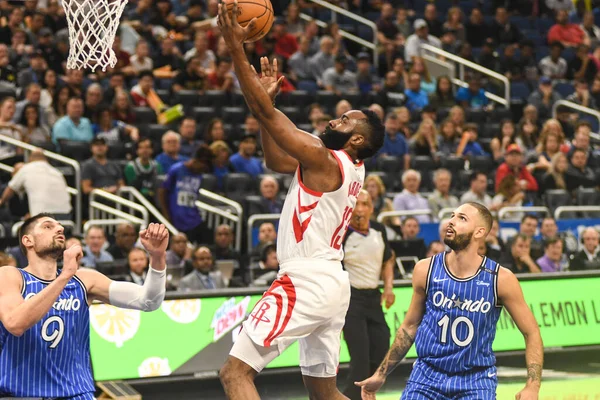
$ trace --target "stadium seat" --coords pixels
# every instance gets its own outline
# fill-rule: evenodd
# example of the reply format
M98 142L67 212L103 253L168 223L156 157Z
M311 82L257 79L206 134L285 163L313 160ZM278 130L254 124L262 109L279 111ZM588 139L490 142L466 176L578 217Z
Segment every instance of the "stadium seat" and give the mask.
M401 179L396 179L393 174L389 174L385 172L381 171L373 171L368 174L377 176L381 179L385 186L387 192L398 192L402 190ZM396 185L396 188L393 186Z
M302 122L308 122L308 116L304 113L300 107L290 106L285 106L283 107L279 107L279 110L283 113L296 125Z
M232 92L228 93L228 100L227 105L232 106L245 108L246 110L247 106L246 101L242 93L240 92L234 91L236 92Z
M16 99L16 94L15 90L7 87L0 87L0 100L5 98L6 97L15 97Z
M514 16L510 17L510 23L517 27L518 28L522 31L529 30L535 28L532 23L532 22L529 17L523 16Z
M285 95L281 94L280 96L283 95L280 100L277 98L276 103L280 101L282 105L289 106L293 106L300 107L302 111L311 104L314 99L314 96L310 95L307 91L297 90L296 91L285 93Z
M492 171L494 167L494 163L490 156L477 156L470 158L470 169L474 171L479 171L488 174Z
M557 207L562 206L572 205L572 197L570 193L562 189L556 190L548 190L544 193L543 198L545 203L553 214ZM563 213L562 216L564 218L575 218L575 213Z
M448 169L452 173L453 177L453 183L456 183L458 173L464 169L465 162L463 158L454 156L449 156L447 157L443 157L441 161L441 167Z
M421 174L421 180L420 191L431 191L433 188L432 175L431 177L432 172L436 169L436 165L434 161L431 157L427 156L417 156L411 159L412 168L420 172Z
M246 116L246 110L242 107L223 107L222 112L222 117L224 122L232 124L239 124L244 123Z
M191 111L191 116L199 123L206 124L213 118L218 117L217 110L213 107L194 107Z
M555 23L553 19L545 17L540 17L542 18L537 18L535 21L535 26L537 27L537 31L541 34L545 35Z
M384 172L388 175L388 178L391 183L391 186L386 185L389 191L395 191L401 184L401 178L402 172L404 168L404 158L395 156L379 156L376 163L377 167L377 170Z
M149 124L146 129L147 135L153 141L154 145L158 145L158 148L160 148L160 144L162 136L168 129L168 127L161 124Z
M198 105L199 100L200 96L196 90L181 90L173 94L173 104L182 104L187 112L194 107Z
M170 89L155 89L156 93L164 102L168 102L171 96Z
M557 82L554 86L554 90L558 93L564 98L565 98L574 93L574 87L572 83L568 82Z
M135 116L135 120L137 124L152 124L157 122L156 112L152 108L146 107L134 107L133 112Z
M203 189L213 192L217 192L218 190L218 181L216 176L211 174L203 174L200 186Z
M500 106L496 108L495 108L493 112L490 113L491 119L490 123L491 122L498 122L498 123L505 119L512 119L511 109Z
M335 93L328 91L318 91L316 97L316 102L325 108L326 112L331 114L334 118L335 117L334 113L336 104L340 99Z
M575 194L577 205L586 206L596 206L600 205L600 193L597 189L593 188L578 188ZM584 218L600 218L600 212L593 212L587 211L582 213Z
M230 173L225 175L223 184L226 197L230 198L231 200L243 203L246 196L256 194L256 186L255 179L248 174L242 173Z
M297 125L299 129L307 132L312 133L314 129L313 128L311 124L303 123L305 124L299 124Z
M261 213L262 208L261 206L262 200L261 196L255 195L250 195L245 198L245 204L243 205L245 209L248 216L250 216Z
M466 120L470 122L479 124L480 125L486 122L488 112L483 110L471 109L467 109L465 114Z
M511 82L510 87L510 91L511 99L520 99L526 101L530 93L531 92L529 87L526 83L522 82Z
M227 105L228 105L227 97L225 92L220 90L208 90L202 95L198 95L198 105L208 107L214 107L218 109Z
M78 141L72 141L66 140L61 142L61 154L66 157L74 159L78 161L83 161L91 157L90 143L86 142Z
M496 122L491 122L493 123L487 123L483 125L479 131L479 140L483 139L484 138L491 138L489 139L496 137L499 132L500 132L500 124Z

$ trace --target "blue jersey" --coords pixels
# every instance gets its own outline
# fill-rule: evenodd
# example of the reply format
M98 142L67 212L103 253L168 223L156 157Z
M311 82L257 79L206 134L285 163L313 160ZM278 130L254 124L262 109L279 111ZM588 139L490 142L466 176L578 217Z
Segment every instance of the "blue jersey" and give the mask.
M196 227L202 223L202 218L195 204L199 197L199 191L202 180L202 174L195 174L188 169L183 162L175 164L168 172L166 179L162 185L168 192L168 196L169 210L173 224L178 230L187 231Z
M497 295L498 263L484 257L481 266L475 275L469 278L460 279L452 275L445 263L446 253L439 253L432 258L427 278L426 289L426 311L417 332L415 343L418 356L421 361L439 371L450 375L488 368L495 365L495 356L492 350L492 346L501 309Z
M20 337L12 336L0 322L0 396L35 397L49 398L62 397L72 398L95 391L91 367L89 347L89 310L85 286L79 278L73 277L65 287L51 309L39 322L29 329ZM52 281L45 281L20 269L23 279L23 287L22 294L25 301L41 292Z

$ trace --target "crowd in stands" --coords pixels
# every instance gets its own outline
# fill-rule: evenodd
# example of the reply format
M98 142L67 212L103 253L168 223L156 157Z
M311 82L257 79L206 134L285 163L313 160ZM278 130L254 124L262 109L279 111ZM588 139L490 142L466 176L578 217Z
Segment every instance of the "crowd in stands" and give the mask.
M571 109L559 106L554 115L554 103L563 99L594 109L600 104L600 9L592 0L394 1L334 1L376 22L377 35L343 18L322 28L299 17L302 12L327 21L331 13L305 0L290 3L274 2L277 17L270 33L259 42L245 44L246 55L258 72L262 55L279 61L279 74L286 76L276 106L304 131L318 136L330 121L353 108L369 107L383 119L387 133L381 152L367 162L365 186L373 201L376 217L383 211L427 210L410 218L388 217L383 220L394 240L417 240L420 224L443 221L442 210L475 200L497 212L508 206L544 205L553 210L560 205L599 205L600 155L590 134L599 127ZM259 226L258 245L248 254L233 249L234 235L228 224L209 229L195 205L201 187L242 203L246 215L280 212L290 178L271 173L263 164L259 122L247 112L229 55L215 22L218 0L132 0L127 3L113 49L119 61L113 69L89 71L67 70L68 36L64 12L57 0L0 1L0 134L80 161L84 212L87 208L87 196L96 188L115 194L125 185L137 188L181 233L172 237L167 264L182 271L172 274L172 289L189 290L251 285L260 286L274 279L278 267L275 252L276 226L268 221ZM558 232L553 218L537 219L518 210L502 218L521 222L520 232L506 244L495 227L483 252L500 259L515 272L561 271L599 267L598 231L585 230L581 244ZM22 148L0 141L0 163L15 167L11 175L1 174L0 221L6 230L26 216L46 211L72 221L74 208L66 186L73 186L74 175L36 150L24 161ZM93 226L80 238L85 244L84 266L110 268L130 281L143 282L148 260L136 248L137 227L122 223L109 238L103 227ZM486 92L502 95L504 89L481 73L467 71L465 87L457 86L449 76L433 76L424 57L426 43L505 75L512 85L510 108L491 101ZM379 57L342 36L342 30L379 42ZM417 246L423 257L445 249L438 241ZM13 246L7 252L23 267L23 258ZM216 267L219 262L234 260L233 271ZM174 115L165 111L180 105L182 113ZM125 260L129 267L123 270L113 263Z

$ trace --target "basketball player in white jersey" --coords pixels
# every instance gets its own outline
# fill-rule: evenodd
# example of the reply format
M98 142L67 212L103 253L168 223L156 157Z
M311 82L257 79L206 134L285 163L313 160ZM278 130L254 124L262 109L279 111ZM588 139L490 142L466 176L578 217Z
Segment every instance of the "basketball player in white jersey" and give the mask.
M247 60L243 46L249 30L242 27L224 11L224 4L220 4L218 23L233 60L236 75L249 108L261 125L261 136L267 167L279 173L295 173L280 218L277 247L280 271L276 280L253 309L234 345L219 375L228 398L249 400L260 399L253 381L258 373L295 341L299 341L301 371L311 399L333 400L346 398L336 389L336 376L339 359L340 336L349 302L350 290L348 277L341 264L343 258L342 241L364 179L364 168L362 160L375 155L383 144L384 126L373 112L353 110L330 122L324 134L316 137L298 129L286 116L275 108L273 101L282 81L277 79L276 62L272 69L267 58L261 60L263 76L260 80ZM237 6L235 2L232 15L237 15Z

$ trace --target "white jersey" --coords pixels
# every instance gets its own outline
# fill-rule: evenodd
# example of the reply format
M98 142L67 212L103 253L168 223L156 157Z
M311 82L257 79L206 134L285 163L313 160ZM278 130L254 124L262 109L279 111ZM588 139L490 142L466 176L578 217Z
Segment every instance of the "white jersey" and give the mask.
M283 264L290 260L302 258L310 258L331 261L342 261L343 257L342 241L347 230L356 202L356 198L364 183L365 169L362 162L355 164L346 151L334 151L330 150L337 160L342 174L342 186L333 192L317 192L308 188L303 184L300 167L296 171L284 204L279 223L277 245L277 254L279 262Z

